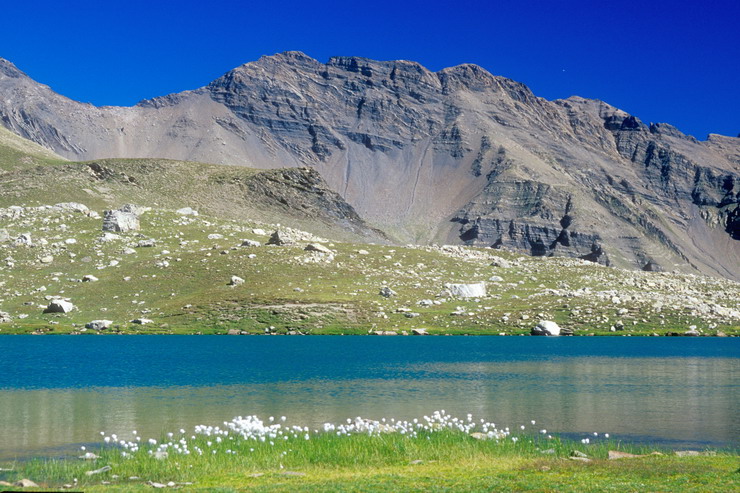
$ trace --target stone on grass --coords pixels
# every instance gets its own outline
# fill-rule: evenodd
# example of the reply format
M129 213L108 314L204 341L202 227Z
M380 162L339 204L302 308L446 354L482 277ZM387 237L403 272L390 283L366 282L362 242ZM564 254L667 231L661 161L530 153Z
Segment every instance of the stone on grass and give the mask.
M247 239L243 239L245 240L242 240L241 246L246 247L258 247L262 244L258 241Z
M53 262L53 256L49 255L47 256L46 256L39 258L39 262L44 264L48 264Z
M30 234L28 233L23 233L25 234L20 234L15 240L14 244L16 245L14 246L33 246L33 242Z
M96 282L99 280L96 276L88 274L89 275L84 275L82 278L82 282Z
M28 479L25 478L18 481L13 484L15 486L26 488L26 487L33 488L38 488L39 486L34 482Z
M71 302L63 300L57 299L59 300L52 300L44 311L43 313L68 313L75 309L75 306Z
M486 297L486 287L485 282L480 282L478 283L464 283L466 284L449 283L444 286L451 296L462 298L467 298Z
M491 266L503 268L509 268L511 267L511 263L507 260L500 257L493 257L492 260Z
M138 242L136 246L138 248L143 248L154 247L156 244L156 240L151 238L147 238Z
M0 229L0 242L6 242L10 240L10 236L7 230L5 229Z
M386 298L389 298L396 295L397 293L393 290L387 286L383 286L379 291L380 295Z
M645 457L645 455L637 455L625 452L620 451L608 450L608 459L613 460L629 458L634 458Z
M558 324L553 321L540 321L531 331L531 335L544 336L557 336L561 334L561 329Z
M328 248L318 243L309 243L305 248L306 251L313 251L323 253L332 254L333 252Z
M411 330L412 335L429 335L426 329L424 328L415 328Z
M297 237L286 230L278 229L271 235L267 243L269 245L275 245L282 246L295 244L297 241Z
M139 216L131 212L127 212L120 210L104 210L104 216L102 230L109 232L126 232L138 230L140 229Z
M63 203L54 204L54 208L63 210L68 211L72 211L81 213L86 214L89 212L89 208L85 205L80 203L72 202L67 202Z
M109 329L112 325L114 321L106 320L93 320L85 325L85 328L98 331L103 330Z
M153 320L146 318L137 318L132 320L131 319L131 323L142 325L153 323Z
M188 215L197 216L199 215L197 211L196 211L190 207L183 207L185 208L178 209L176 212L181 215Z
M9 313L0 311L0 323L8 323L12 321L11 317L10 317Z
M104 473L109 471L112 470L111 466L105 466L103 467L95 470L87 471L84 473L88 476L90 476Z
M240 277L236 276L231 276L231 277L230 281L228 285L233 286L237 286L242 284L246 281Z

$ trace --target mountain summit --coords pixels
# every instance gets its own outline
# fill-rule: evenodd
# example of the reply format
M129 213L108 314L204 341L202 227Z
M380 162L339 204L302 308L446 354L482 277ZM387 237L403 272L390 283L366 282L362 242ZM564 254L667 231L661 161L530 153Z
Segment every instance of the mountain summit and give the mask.
M324 64L302 53L293 51L264 57L234 69L202 88L143 101L133 107L98 107L69 100L27 77L8 61L0 60L0 120L6 128L67 158L81 160L115 157L155 157L265 168L311 166L366 219L401 241L459 243L515 249L534 255L567 255L618 266L698 272L740 279L740 138L711 135L701 142L668 124L648 124L604 102L576 97L551 102L536 96L523 84L495 75L476 65L466 64L433 72L412 61L378 61L357 57L333 57Z

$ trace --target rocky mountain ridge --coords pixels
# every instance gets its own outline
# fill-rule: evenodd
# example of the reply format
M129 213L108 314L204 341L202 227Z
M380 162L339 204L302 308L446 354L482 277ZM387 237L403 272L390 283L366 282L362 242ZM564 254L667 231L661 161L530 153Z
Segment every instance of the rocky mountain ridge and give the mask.
M403 241L458 243L514 249L534 255L566 255L619 266L701 272L740 280L740 139L713 135L701 142L667 124L643 124L639 119L603 102L576 97L551 102L534 95L526 86L469 64L432 72L412 61L377 61L356 57L334 57L324 64L299 52L287 52L242 65L202 88L148 100L129 108L93 106L72 101L31 80L9 62L0 59L0 120L5 127L70 159L99 159L105 157L158 157L264 168L311 166L363 217Z

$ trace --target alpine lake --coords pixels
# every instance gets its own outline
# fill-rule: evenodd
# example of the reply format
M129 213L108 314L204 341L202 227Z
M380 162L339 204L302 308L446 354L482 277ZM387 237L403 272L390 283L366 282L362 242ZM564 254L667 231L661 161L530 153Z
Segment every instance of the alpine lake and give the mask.
M736 338L554 337L485 336L481 337L259 336L13 336L0 339L0 461L22 460L33 457L66 457L79 455L81 447L99 445L102 432L130 439L134 429L141 437L159 437L168 432L203 425L218 425L237 416L286 417L287 423L317 428L359 416L373 420L421 418L441 409L454 417L472 415L511 429L524 425L574 439L609 433L611 438L633 443L648 443L672 449L737 448L740 443L740 341Z

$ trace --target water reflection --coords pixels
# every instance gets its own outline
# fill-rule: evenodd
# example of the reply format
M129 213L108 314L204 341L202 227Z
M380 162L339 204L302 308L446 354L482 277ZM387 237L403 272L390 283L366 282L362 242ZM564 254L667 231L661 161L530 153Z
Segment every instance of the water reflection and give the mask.
M355 373L347 375L338 370L338 378L306 377L256 383L187 386L105 387L0 390L0 458L74 451L81 444L97 441L101 430L127 438L132 429L147 437L159 437L162 433L201 424L217 424L238 415L288 416L291 423L318 427L326 421L338 422L352 416L410 419L441 409L460 416L470 413L503 426L517 426L537 419L537 428L576 434L609 432L616 437L633 440L650 439L674 446L738 446L739 438L737 358L687 358L564 357L551 360L389 363L378 369L383 378L363 378Z

